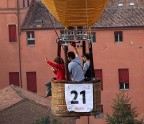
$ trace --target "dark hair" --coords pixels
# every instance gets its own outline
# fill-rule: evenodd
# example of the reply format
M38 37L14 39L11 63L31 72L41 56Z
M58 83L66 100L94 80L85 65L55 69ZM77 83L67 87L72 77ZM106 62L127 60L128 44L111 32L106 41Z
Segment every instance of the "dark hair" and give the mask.
M85 57L86 59L90 59L90 55L87 53L86 53L81 57Z
M67 56L73 58L71 59L75 59L75 53L71 51L69 52L68 52Z
M54 60L54 62L58 63L59 64L64 64L64 60L60 57L56 57Z

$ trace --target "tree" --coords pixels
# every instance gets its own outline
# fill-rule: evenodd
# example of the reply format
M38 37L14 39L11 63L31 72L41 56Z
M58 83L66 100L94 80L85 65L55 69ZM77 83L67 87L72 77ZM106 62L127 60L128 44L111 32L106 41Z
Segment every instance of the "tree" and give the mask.
M138 116L138 115L136 111L136 110L135 106L134 108L131 108L131 106L130 102L131 98L127 97L129 96L124 93L120 93L118 94L117 94L115 99L113 100L112 111L112 115L108 114L106 116L106 120L108 124L143 124L143 120L140 121L135 118Z
M44 116L46 117L43 117L35 121L33 124L50 124L50 120L49 116Z
M50 120L50 117L48 116L44 116L46 117L43 117L35 121L33 124L61 124L63 123L59 120L55 119Z

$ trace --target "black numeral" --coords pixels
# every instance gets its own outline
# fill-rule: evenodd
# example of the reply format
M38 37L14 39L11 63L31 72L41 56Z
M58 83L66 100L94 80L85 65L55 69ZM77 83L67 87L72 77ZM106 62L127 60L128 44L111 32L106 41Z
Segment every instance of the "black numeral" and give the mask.
M70 94L74 94L74 97L72 101L71 100L71 104L79 104L78 100L77 102L78 92L74 90L70 92L72 93ZM80 92L80 95L82 95L83 104L87 104L86 103L85 91L84 90Z
M86 104L85 91L81 91L80 94L82 94L83 102L83 104Z
M71 100L71 104L78 104L78 100L77 102L76 100L78 96L78 95L77 91L73 90L74 91L70 91L72 92L70 93L75 95L72 101Z

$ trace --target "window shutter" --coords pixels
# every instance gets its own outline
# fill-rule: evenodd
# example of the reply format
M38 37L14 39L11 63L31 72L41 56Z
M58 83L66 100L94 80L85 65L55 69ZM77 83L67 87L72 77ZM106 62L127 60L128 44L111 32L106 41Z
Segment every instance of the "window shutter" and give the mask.
M9 72L9 84L11 85L12 84L18 86L19 86L19 72Z
M119 82L122 83L129 83L129 73L128 69L119 69Z
M16 42L17 40L16 29L16 25L9 25L9 42Z
M95 69L95 74L97 79L98 77L101 81L101 90L103 90L103 80L102 73L102 69Z
M27 78L27 88L28 90L36 93L37 92L37 88L36 77L36 72L26 72Z

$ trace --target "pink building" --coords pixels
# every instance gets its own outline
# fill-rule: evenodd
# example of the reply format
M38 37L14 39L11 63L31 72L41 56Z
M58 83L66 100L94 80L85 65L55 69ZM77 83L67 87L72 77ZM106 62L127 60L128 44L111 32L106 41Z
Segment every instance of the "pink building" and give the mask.
M77 124L93 124L95 123L100 124L104 124L106 123L104 118L106 113L111 113L111 106L116 93L123 91L129 94L130 97L132 97L132 107L137 107L137 111L140 119L144 114L144 107L143 109L144 98L141 97L144 91L143 79L144 75L144 71L143 67L144 61L143 54L144 56L144 45L143 41L144 37L144 2L140 0L110 0L109 4L103 14L99 21L93 26L93 29L96 34L96 42L93 43L93 52L94 64L96 76L102 79L102 97L103 113L95 117L82 117L79 119L77 119ZM23 88L31 91L36 92L40 95L45 96L45 83L53 77L54 75L51 70L51 66L50 68L44 60L47 56L49 60L53 60L57 54L57 45L56 41L57 35L56 35L50 20L51 18L58 33L58 34L63 27L60 23L55 20L49 13L43 4L39 1L33 0L32 2L28 0L22 0L18 2L15 0L9 0L4 2L2 0L0 3L0 18L1 27L0 32L1 36L0 39L1 43L0 48L0 89L4 88L11 84L14 84ZM62 51L62 57L63 55L63 49ZM81 51L81 48L78 50Z

